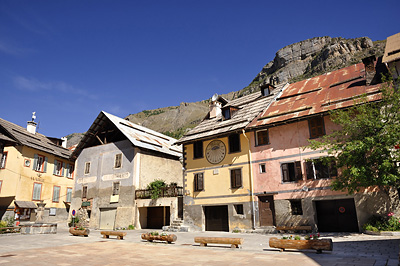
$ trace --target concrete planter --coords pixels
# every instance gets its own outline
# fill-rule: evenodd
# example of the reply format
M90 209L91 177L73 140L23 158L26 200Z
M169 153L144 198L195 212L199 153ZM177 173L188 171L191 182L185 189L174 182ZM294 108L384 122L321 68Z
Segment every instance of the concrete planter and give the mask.
M387 236L400 236L400 231L379 231L377 232L373 231L365 230L364 233L370 235Z
M33 224L28 224L20 225L21 229L21 231L20 229L21 234L56 234L57 232L57 224L36 223L35 223Z

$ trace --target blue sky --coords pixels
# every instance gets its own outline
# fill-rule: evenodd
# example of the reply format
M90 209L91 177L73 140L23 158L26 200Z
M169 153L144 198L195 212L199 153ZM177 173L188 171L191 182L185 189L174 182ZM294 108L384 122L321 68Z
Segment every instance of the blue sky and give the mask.
M0 0L0 117L24 127L35 110L40 133L53 137L60 137L76 132L86 132L101 110L122 117L145 110L178 105L182 102L193 102L209 98L215 93L221 94L239 90L248 85L266 63L272 60L279 49L287 45L313 37L325 36L351 38L366 36L376 41L400 32L400 1L270 1L225 1L221 0L183 1L155 0L151 1L53 0Z

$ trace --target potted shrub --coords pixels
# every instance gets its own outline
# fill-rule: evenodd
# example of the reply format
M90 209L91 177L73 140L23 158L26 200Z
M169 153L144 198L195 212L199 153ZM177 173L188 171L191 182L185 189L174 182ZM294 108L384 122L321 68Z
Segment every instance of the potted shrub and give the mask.
M89 235L90 231L88 228L85 228L81 226L74 226L76 227L71 227L70 226L69 231L72 235L77 236L84 235L82 236L87 237Z

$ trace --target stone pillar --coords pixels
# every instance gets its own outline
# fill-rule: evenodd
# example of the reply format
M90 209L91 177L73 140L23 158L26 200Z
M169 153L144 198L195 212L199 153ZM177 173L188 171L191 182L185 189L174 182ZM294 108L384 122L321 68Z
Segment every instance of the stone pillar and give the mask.
M37 212L36 215L36 219L35 223L43 223L43 219L45 207L46 203L43 202L43 200L38 203L37 204L38 207L36 211Z

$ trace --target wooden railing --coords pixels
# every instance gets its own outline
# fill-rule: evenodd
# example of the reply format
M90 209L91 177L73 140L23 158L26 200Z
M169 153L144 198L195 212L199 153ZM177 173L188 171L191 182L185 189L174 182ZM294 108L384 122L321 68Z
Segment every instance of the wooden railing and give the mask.
M165 187L160 190L158 197L174 197L183 196L183 187L171 186L167 186L169 187ZM141 190L136 190L135 193L135 199L147 199L152 198L153 192L154 194L153 190L145 189Z

